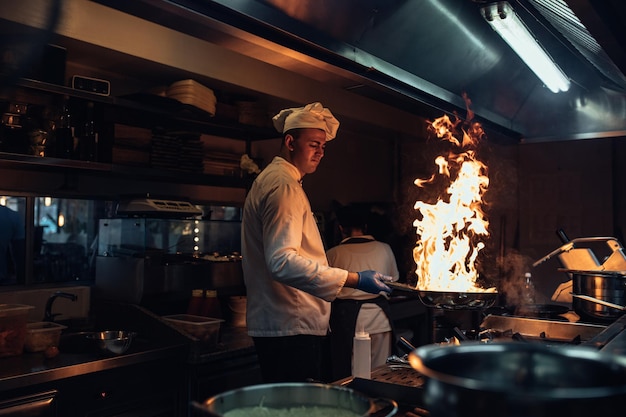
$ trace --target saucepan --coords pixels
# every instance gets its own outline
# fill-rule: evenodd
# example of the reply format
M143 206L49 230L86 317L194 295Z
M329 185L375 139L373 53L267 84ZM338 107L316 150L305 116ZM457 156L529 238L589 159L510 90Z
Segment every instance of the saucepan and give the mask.
M626 365L621 358L590 347L572 345L555 347L542 344L501 342L488 344L470 341L457 346L425 345L409 354L409 361L412 367L425 377L424 391L423 395L425 408L429 410L431 417L474 417L479 416L502 417L552 417L559 415L587 417L591 415L614 415L626 401Z
M373 415L390 417L396 414L398 410L398 405L394 400L380 399L372 399L350 388L342 386L318 383L297 383L275 383L254 385L236 389L219 394L208 399L201 403L192 402L192 408L195 416L221 417L225 415L247 417L281 415L288 412L290 416L298 416L309 417L313 415L344 416L353 416L364 417Z

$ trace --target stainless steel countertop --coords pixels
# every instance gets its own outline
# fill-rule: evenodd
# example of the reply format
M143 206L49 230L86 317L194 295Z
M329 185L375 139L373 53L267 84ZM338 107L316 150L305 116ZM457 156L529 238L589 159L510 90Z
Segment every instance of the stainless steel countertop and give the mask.
M192 343L169 326L160 318L135 305L116 306L116 311L123 319L127 326L138 331L138 335L127 352L118 356L108 356L96 350L83 353L70 353L61 351L55 358L46 359L42 352L26 353L16 356L0 358L0 392L8 390L62 379L146 362L162 360L178 360L183 365L214 362L254 353L253 341L247 334L245 328L222 326L220 330L220 340L215 348L202 352L193 351ZM98 324L98 328L114 328L119 322L117 318L111 318Z

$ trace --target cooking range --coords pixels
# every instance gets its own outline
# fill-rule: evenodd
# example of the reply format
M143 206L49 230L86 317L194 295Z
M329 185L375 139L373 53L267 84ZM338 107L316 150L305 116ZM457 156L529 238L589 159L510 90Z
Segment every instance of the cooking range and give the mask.
M570 306L555 304L538 305L528 304L523 308L512 310L493 305L497 298L493 293L453 293L424 291L402 284L393 285L394 289L418 297L426 305L430 327L432 344L462 346L510 343L509 347L523 350L528 347L566 351L573 346L587 347L595 351L617 355L626 355L626 316L622 315L626 309L614 304L623 300L626 264L622 246L614 238L585 238L567 242L538 263L555 256L565 268L558 269L572 277L572 284L567 291L581 294L586 304L582 304L579 297L570 298ZM390 357L386 366L373 371L371 380L359 379L348 379L341 382L372 397L390 398L398 402L400 416L425 416L429 415L424 397L426 377L412 367L406 357ZM598 254L598 248L593 249L587 244L599 244L601 248L608 248L608 257ZM404 343L406 354L416 351Z
M540 344L555 349L575 345L586 346L616 354L626 354L626 315L616 319L614 323L607 325L512 316L501 316L489 314L481 321L478 333L459 330L459 334L441 344L460 344L506 342L517 344ZM398 416L429 416L424 401L424 389L425 377L411 367L405 357L392 357L388 361L386 366L373 371L371 379L349 378L340 383L375 398L380 397L394 399L399 405Z

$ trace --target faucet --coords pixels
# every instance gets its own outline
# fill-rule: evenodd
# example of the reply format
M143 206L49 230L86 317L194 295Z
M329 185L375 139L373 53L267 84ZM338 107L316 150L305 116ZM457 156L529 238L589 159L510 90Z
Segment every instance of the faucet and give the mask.
M60 314L52 314L52 306L56 298L60 297L69 299L73 301L77 301L77 295L60 291L56 291L55 293L48 298L45 308L44 318L43 321L52 322L56 316Z

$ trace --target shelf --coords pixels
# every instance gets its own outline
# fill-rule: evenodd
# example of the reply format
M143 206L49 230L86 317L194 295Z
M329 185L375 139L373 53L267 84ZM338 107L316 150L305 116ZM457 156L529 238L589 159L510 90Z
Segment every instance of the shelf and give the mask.
M251 177L226 176L203 174L172 170L148 168L84 161L16 154L12 153L0 152L0 167L18 169L22 168L42 172L62 172L68 174L89 174L101 176L131 178L135 180L149 180L153 181L208 185L237 188L247 188L252 181Z
M272 128L248 125L225 119L219 115L213 116L194 106L182 103L174 99L146 93L138 93L122 97L105 96L72 88L29 79L21 79L17 84L17 86L34 90L105 104L116 108L149 114L162 120L168 120L182 124L187 128L191 128L206 134L250 141L263 140L275 138L280 135Z
M0 152L0 166L16 168L24 167L25 168L36 168L42 170L81 170L105 172L111 172L112 168L111 164L95 162L46 157L42 157L4 152Z
M29 79L20 79L16 87L61 97L66 96L79 100L90 101L107 108L106 112L109 123L143 124L154 129L158 128L188 130L215 136L248 141L275 138L277 133L272 129L240 124L214 117L198 108L172 99L155 95L141 93L123 97L105 96L72 88ZM40 173L61 173L67 175L84 175L90 177L160 182L239 188L248 188L252 179L246 176L220 175L188 172L183 170L154 168L145 166L124 165L107 162L96 162L37 156L6 152L0 152L0 168L34 171ZM109 133L111 147L113 133Z
M180 171L149 168L139 168L123 165L111 165L111 172L112 175L142 179L155 180L160 182L164 181L178 183L212 185L225 187L242 188L248 187L252 181L251 177L224 176L218 175L198 174Z

